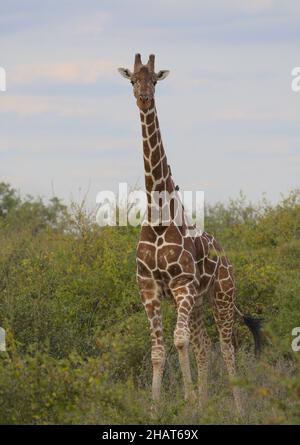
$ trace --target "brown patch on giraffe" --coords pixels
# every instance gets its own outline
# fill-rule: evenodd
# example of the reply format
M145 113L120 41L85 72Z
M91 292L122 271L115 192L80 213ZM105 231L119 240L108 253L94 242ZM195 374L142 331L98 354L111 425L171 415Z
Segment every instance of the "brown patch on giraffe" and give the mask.
M151 124L154 121L155 115L154 111L146 115L146 121L147 125Z
M195 263L192 256L189 252L185 251L183 251L179 261L181 265L183 272L186 273L194 274L195 272Z
M146 186L148 190L153 190L153 184L154 184L153 180L151 176L146 176L145 183L146 181Z
M194 296L193 298L192 294L190 294L186 297L188 298L186 298L192 308L194 301Z
M208 257L215 262L218 260L218 253L214 246L212 245L210 245L209 248Z
M183 238L185 237L187 232L187 228L185 224L184 223L181 225L177 226L177 227L179 231L179 232Z
M228 269L223 266L221 266L220 265L219 270L218 278L222 280L223 279L228 277L229 273Z
M154 133L150 138L149 140L150 144L151 147L154 148L158 141L157 138L157 133Z
M161 178L162 176L162 167L160 162L154 169L152 172L153 175L156 180Z
M214 274L217 265L216 262L213 261L208 258L206 258L206 260L204 262L204 269L206 273L210 275Z
M158 147L154 150L153 150L150 156L150 160L152 165L152 167L157 165L157 164L160 160L161 156L160 152L160 148Z
M160 301L158 299L154 299L152 303L154 307L159 307L160 305Z
M153 271L152 274L153 278L158 281L159 280L161 280L161 274L159 270L157 269Z
M170 275L165 271L167 270L161 270L160 272L162 280L165 282L163 283L169 283L170 279Z
M149 161L145 158L144 159L144 168L146 173L151 173L151 165Z
M204 247L200 237L196 237L194 243L195 241L196 256L196 260L198 261L204 257L205 255Z
M152 275L151 276L151 272L138 258L137 260L137 270L138 274L144 277L146 277L150 278Z
M172 243L180 245L182 244L182 237L178 229L178 227L173 224L171 224L167 229L165 235L165 241L168 243Z
M199 272L201 276L204 274L204 260L202 260L198 262L197 265Z
M176 304L180 303L181 301L185 299L188 293L188 291L186 287L184 286L180 287L178 286L177 288L173 288L172 291L173 297L175 298Z
M155 246L154 246L140 242L138 246L137 253L138 258L140 258L151 270L155 268L155 256L156 250Z
M147 241L153 243L155 243L157 238L157 236L152 227L150 226L143 226L141 232L140 237L140 241Z
M181 302L182 301L183 301L185 297L182 295L178 294L175 299L175 296L174 295L173 300L173 302L174 300L178 310L178 306Z
M164 243L164 241L162 237L159 237L157 241L157 245L160 246Z
M143 144L144 159L147 158L145 159L149 159L150 153L150 147L147 141L144 141Z
M158 235L156 236L160 236L164 234L166 230L166 227L158 226L154 226L153 228L155 232Z
M229 263L225 255L223 255L220 257L220 261L221 263L224 267L228 267L229 265Z
M151 292L152 297L156 289L156 285L154 280L151 278L144 277L138 276L137 278L139 286L143 291L144 292L148 291Z
M194 280L194 276L191 274L185 274L177 277L172 278L171 282L170 283L170 288L172 289L179 288L183 288L185 289L185 293L188 293L187 287L189 283L190 283Z
M153 318L154 314L154 309L152 304L151 303L147 303L145 306L147 311L148 316L151 318Z
M153 320L153 327L156 328L160 327L160 320L156 318Z
M222 301L228 299L228 296L222 290L220 286L220 284L217 280L216 285L216 289L215 298L217 302Z
M145 125L142 125L142 135L145 140L147 138L147 134L146 127Z
M182 308L186 309L187 313L191 308L191 305L189 301L188 302L186 298L180 306L180 308Z
M172 263L177 262L180 256L182 251L181 246L180 246L173 244L172 245L164 246L161 247L158 253L158 263L161 270L161 266L160 265L163 257L169 264Z
M178 314L180 311L180 314L184 314L184 315L188 316L189 312L189 310L185 308L180 305L180 310L178 307ZM177 328L184 327L185 323L181 322L177 322Z
M158 258L157 256L158 262L158 267L161 272L161 273L166 270L167 270L168 264L166 259L164 255L160 255L160 252L158 252Z
M211 277L210 277L206 275L202 275L200 279L200 283L201 291L205 290L207 287L210 281Z
M174 263L169 266L167 270L168 270L169 274L173 277L175 277L181 274L182 274L182 270L181 266L177 263Z
M233 287L233 281L231 277L229 276L230 277L224 280L220 283L221 289L222 291L226 292Z
M160 192L166 191L165 190L166 188L164 179L163 178L162 176L160 179L159 177L159 181L157 185L156 186L156 190Z
M152 134L155 130L156 126L155 128L155 122L152 122L147 128L149 137L151 134L152 136Z
M188 251L192 254L194 260L196 260L196 250L195 245L193 241L189 236L188 238L184 238L184 249Z
M204 235L206 236L201 236L202 246L203 244L203 250L205 255L208 255L209 249L209 243L207 238L207 234Z
M154 293L154 291L153 290L149 290L145 289L142 288L141 293L142 302L145 304L151 302L152 305L154 301L153 299Z
M218 307L223 308L227 308L229 305L228 301L226 300L228 299L223 299L225 300L219 300L218 303Z

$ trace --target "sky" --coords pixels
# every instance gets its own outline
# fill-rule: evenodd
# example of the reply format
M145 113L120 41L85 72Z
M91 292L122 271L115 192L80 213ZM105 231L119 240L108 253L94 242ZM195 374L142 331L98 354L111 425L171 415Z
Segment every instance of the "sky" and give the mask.
M80 201L86 194L89 204L94 205L98 191L105 190L117 191L119 182L127 182L131 188L144 185L141 132L138 112L130 84L116 72L120 66L132 69L135 53L140 52L146 63L149 53L156 54L156 69L170 69L170 76L156 87L156 102L164 144L175 181L184 190L204 190L206 202L212 203L237 197L241 189L251 201L257 201L265 192L269 199L275 202L290 190L299 186L300 156L300 93L291 91L292 69L300 64L300 2L296 0L152 0L148 2L129 0L0 0L0 66L6 69L7 91L0 94L0 181L8 182L23 194L39 195L47 199L55 194L66 201Z

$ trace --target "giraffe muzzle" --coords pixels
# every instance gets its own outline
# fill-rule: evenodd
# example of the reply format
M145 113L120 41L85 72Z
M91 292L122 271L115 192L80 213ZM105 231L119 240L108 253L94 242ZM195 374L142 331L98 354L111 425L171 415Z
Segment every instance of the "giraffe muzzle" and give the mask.
M140 95L139 98L142 103L145 104L149 101L149 96L147 95Z
M149 97L150 96L143 96L143 100L140 95L139 97L138 95L137 100L137 104L140 109L145 112L149 109L151 105L151 101Z

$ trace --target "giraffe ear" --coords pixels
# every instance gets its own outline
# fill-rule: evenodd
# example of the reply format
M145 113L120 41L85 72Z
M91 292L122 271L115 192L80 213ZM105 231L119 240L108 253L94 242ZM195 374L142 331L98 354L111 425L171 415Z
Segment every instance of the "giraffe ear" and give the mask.
M160 70L156 75L157 82L158 81L163 80L169 75L170 71L168 70Z
M125 68L119 67L121 68L118 68L119 73L125 78L130 80L132 76L132 74L130 70Z

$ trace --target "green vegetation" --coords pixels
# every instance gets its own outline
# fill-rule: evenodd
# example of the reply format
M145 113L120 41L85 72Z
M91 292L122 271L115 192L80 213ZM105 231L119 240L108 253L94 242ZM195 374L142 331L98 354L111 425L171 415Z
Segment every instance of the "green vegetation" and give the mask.
M233 383L241 386L246 414L244 419L235 419L232 399L226 373L220 356L216 331L208 304L206 310L208 327L215 344L211 365L209 402L201 409L188 407L182 401L182 384L176 352L171 346L175 318L174 307L164 304L165 329L168 357L163 383L164 391L161 410L154 419L150 414L150 395L151 373L149 328L138 294L135 277L135 254L138 232L136 228L99 228L81 205L68 209L55 197L46 205L41 199L21 198L9 185L1 183L0 188L0 326L6 329L7 352L0 352L0 424L105 423L268 423L300 423L300 354L291 350L292 329L300 324L300 288L299 271L300 249L300 191L296 190L274 207L264 201L258 205L249 205L243 196L227 205L217 205L207 209L206 228L221 241L234 265L238 291L238 306L244 311L264 318L265 349L260 361L253 357L253 342L247 329L237 321L235 331L239 378Z

